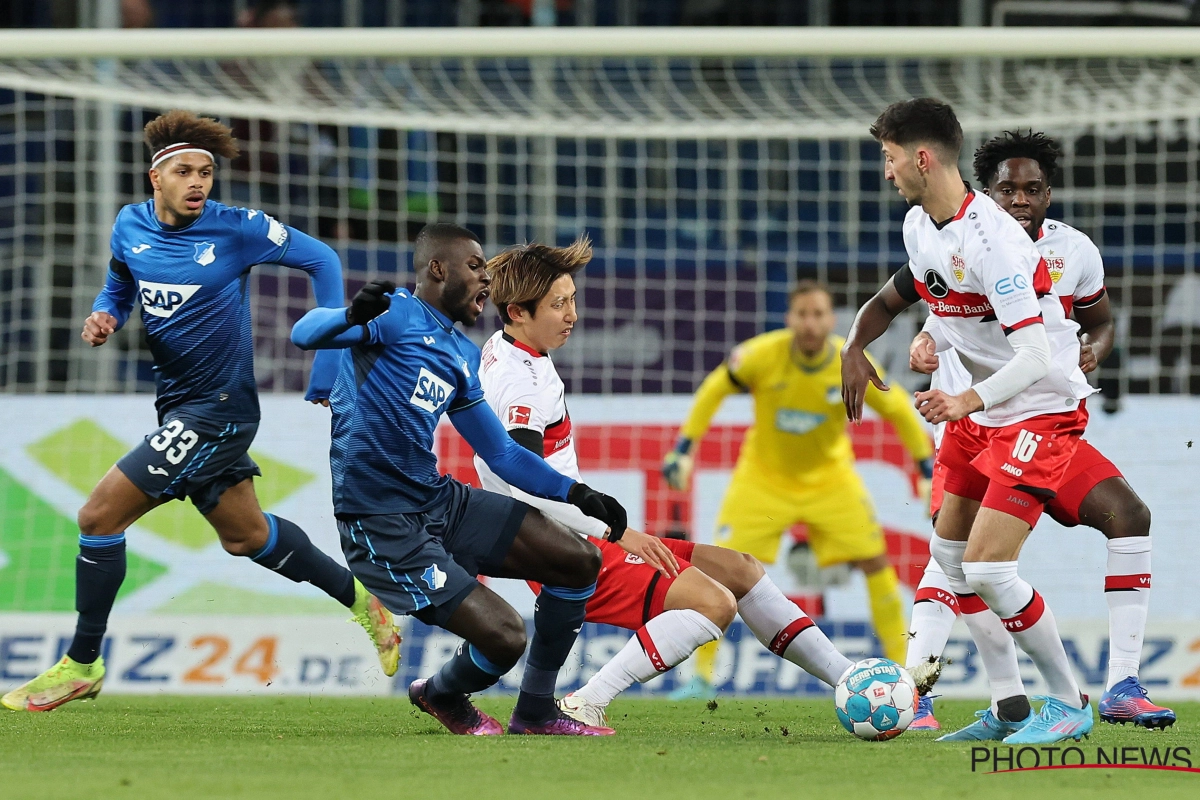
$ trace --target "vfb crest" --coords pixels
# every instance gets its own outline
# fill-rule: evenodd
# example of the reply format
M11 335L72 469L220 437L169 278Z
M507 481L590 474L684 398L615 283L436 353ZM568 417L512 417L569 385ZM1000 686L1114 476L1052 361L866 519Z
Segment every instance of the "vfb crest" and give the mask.
M951 255L951 263L952 271L955 277L959 282L963 281L965 274L965 259L959 254L956 253Z
M201 242L195 244L194 261L202 266L207 266L211 264L215 261L215 244L210 242Z
M1045 259L1052 282L1056 284L1060 281L1065 271L1065 259L1061 257L1053 257Z

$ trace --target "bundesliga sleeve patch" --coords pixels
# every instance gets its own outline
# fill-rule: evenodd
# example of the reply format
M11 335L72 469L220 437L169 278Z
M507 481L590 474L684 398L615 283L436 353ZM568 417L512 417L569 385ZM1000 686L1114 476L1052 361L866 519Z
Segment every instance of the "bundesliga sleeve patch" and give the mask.
M508 406L507 413L507 421L509 426L527 426L530 422L532 410L530 406L520 405Z

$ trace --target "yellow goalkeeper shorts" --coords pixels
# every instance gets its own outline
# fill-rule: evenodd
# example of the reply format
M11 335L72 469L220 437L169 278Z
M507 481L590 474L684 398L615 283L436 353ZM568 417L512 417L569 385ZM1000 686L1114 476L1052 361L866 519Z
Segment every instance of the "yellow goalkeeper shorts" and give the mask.
M781 487L763 480L757 470L738 464L718 516L716 544L754 556L764 563L775 563L779 551L781 538L794 524L803 523L808 527L808 541L818 564L823 567L873 558L886 553L886 544L869 495L863 481L852 468L830 470L830 475L803 486Z

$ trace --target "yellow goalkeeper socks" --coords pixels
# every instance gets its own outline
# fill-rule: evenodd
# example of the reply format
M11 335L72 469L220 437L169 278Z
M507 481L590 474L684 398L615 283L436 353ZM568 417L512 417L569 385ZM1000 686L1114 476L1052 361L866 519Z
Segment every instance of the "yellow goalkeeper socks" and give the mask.
M705 680L712 686L715 682L715 663L720 640L716 640L705 644L695 650L696 663L695 668L695 674Z
M867 584L873 624L877 635L883 647L886 657L898 663L904 664L906 647L905 638L906 624L903 612L903 604L897 574L891 565L865 576Z

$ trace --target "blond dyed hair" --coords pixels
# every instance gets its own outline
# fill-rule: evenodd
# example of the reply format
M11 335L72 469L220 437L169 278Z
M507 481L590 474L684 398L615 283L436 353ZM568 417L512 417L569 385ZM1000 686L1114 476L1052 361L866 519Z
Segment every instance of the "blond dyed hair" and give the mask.
M491 278L491 298L505 324L513 322L507 310L510 304L516 304L533 316L539 303L549 292L554 282L564 275L573 276L591 261L593 253L589 237L585 234L567 247L554 247L537 243L530 243L513 247L488 260L487 270Z

